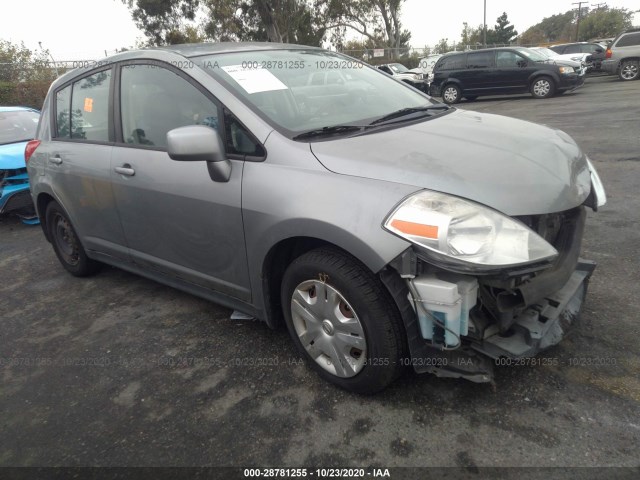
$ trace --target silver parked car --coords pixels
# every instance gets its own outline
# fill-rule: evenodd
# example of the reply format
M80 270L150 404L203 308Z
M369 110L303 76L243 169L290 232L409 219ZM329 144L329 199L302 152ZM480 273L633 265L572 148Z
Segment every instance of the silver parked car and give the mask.
M617 36L606 50L605 59L602 63L602 69L610 74L617 74L621 80L626 81L636 80L640 78L640 27L623 32Z
M26 149L32 192L44 232L64 268L77 277L93 274L101 263L113 265L198 295L266 322L272 328L285 323L299 351L322 377L353 392L370 393L384 388L406 368L480 382L491 381L495 359L528 357L559 342L580 311L595 264L579 258L587 206L595 210L605 202L605 193L594 167L573 140L563 132L523 121L451 108L351 58L317 48L290 45L223 43L182 46L127 52L56 79L47 95L36 138ZM342 82L308 82L315 72L339 70Z

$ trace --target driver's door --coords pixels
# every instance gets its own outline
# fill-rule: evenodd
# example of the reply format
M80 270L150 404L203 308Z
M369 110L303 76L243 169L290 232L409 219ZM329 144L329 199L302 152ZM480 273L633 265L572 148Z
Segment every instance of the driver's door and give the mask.
M248 301L250 294L241 209L241 184L244 161L232 159L232 173L228 182L215 182L210 178L205 161L178 162L170 159L166 151L166 132L180 126L202 124L218 130L222 138L227 137L221 129L223 110L202 88L189 81L184 72L152 64L134 64L121 66L119 78L119 101L115 102L118 141L114 147L111 164L111 174L114 196L131 257L134 263L151 271Z

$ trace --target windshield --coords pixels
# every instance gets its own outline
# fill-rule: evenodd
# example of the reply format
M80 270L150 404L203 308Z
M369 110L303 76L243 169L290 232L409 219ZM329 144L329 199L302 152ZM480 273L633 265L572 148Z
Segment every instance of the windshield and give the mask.
M546 61L548 58L541 53L531 49L525 48L520 48L515 50L517 50L517 51L533 61Z
M402 73L407 72L410 70L408 68L401 64L397 63L393 64L389 64L388 66L396 73Z
M0 111L0 145L20 142L30 140L34 138L39 118L39 114L31 111Z
M429 106L436 103L424 95L404 85L385 74L354 59L323 50L268 50L211 55L193 59L197 64L213 77L227 85L229 89L291 137L315 129L340 125L362 125L401 109Z

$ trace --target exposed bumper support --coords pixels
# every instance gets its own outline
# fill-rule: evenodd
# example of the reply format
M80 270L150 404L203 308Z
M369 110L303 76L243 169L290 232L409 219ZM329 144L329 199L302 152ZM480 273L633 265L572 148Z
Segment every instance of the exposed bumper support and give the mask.
M510 336L501 336L496 327L487 329L482 344L473 344L472 348L494 359L501 357L518 358L533 356L540 351L558 343L578 316L587 291L588 281L596 266L594 262L580 260L576 269L561 289L528 308L516 318L510 330Z

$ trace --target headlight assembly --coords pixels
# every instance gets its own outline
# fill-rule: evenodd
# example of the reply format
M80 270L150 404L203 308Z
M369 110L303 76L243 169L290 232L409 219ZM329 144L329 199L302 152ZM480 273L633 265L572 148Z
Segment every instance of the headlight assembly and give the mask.
M558 255L557 251L539 235L520 222L487 207L458 197L425 190L413 195L402 202L387 218L384 223L384 228L424 249L426 253L448 262L452 262L473 270L491 270L549 260Z

